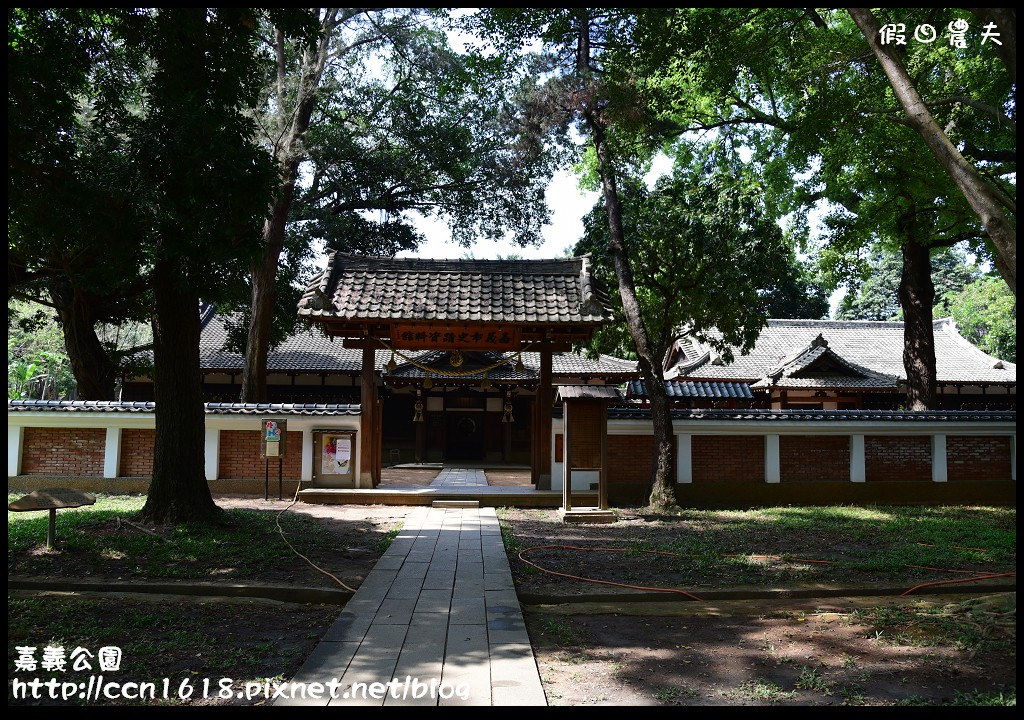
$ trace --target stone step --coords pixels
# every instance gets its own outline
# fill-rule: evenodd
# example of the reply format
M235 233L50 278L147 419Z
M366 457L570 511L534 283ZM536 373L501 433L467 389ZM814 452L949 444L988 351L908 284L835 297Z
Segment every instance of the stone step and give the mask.
M479 500L434 500L432 503L432 507L437 508L480 508Z

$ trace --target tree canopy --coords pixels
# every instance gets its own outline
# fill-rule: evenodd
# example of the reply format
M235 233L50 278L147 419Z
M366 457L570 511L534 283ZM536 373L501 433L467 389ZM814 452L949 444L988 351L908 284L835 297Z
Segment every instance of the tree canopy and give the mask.
M684 330L730 355L732 346L750 350L768 317L822 317L829 308L823 289L806 276L810 273L796 258L790 242L763 206L764 191L755 172L730 151L718 145L696 148L689 164L677 163L672 173L659 179L651 190L635 179L622 187L624 230L631 240L631 264L645 324L661 358ZM585 237L575 246L575 254L592 253L603 282L614 285L614 272L607 254L607 225L602 201L585 219ZM629 330L622 325L598 331L593 348L602 352L636 356ZM620 299L612 298L618 321L624 323Z
M866 270L868 276L852 284L850 290L839 303L836 315L838 319L861 320L902 320L903 313L898 294L903 261L899 254L879 245L873 249ZM955 248L942 248L931 255L932 276L935 292L934 316L947 317L951 315L952 306L957 296L982 273L974 266L969 264L962 250Z

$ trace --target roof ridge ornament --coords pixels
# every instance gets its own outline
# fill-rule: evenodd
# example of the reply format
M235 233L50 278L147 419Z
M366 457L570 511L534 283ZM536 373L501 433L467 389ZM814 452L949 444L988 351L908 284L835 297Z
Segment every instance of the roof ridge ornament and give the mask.
M590 267L590 256L587 254L580 257L581 265L580 275L581 297L581 314L594 315L604 315L605 309L597 299L594 292Z

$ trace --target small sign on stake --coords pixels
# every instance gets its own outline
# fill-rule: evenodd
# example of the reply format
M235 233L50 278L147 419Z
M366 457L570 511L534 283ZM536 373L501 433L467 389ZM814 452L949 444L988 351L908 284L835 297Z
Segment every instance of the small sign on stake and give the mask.
M283 458L286 453L287 420L266 418L262 420L261 445L260 454L262 458Z

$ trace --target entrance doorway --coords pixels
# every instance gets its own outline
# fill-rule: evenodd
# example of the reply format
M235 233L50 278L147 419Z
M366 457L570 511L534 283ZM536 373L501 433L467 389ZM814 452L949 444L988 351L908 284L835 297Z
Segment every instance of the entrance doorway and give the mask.
M475 461L484 459L484 431L483 427L484 413L468 411L447 411L446 416L446 449L445 456L446 460L461 461Z

